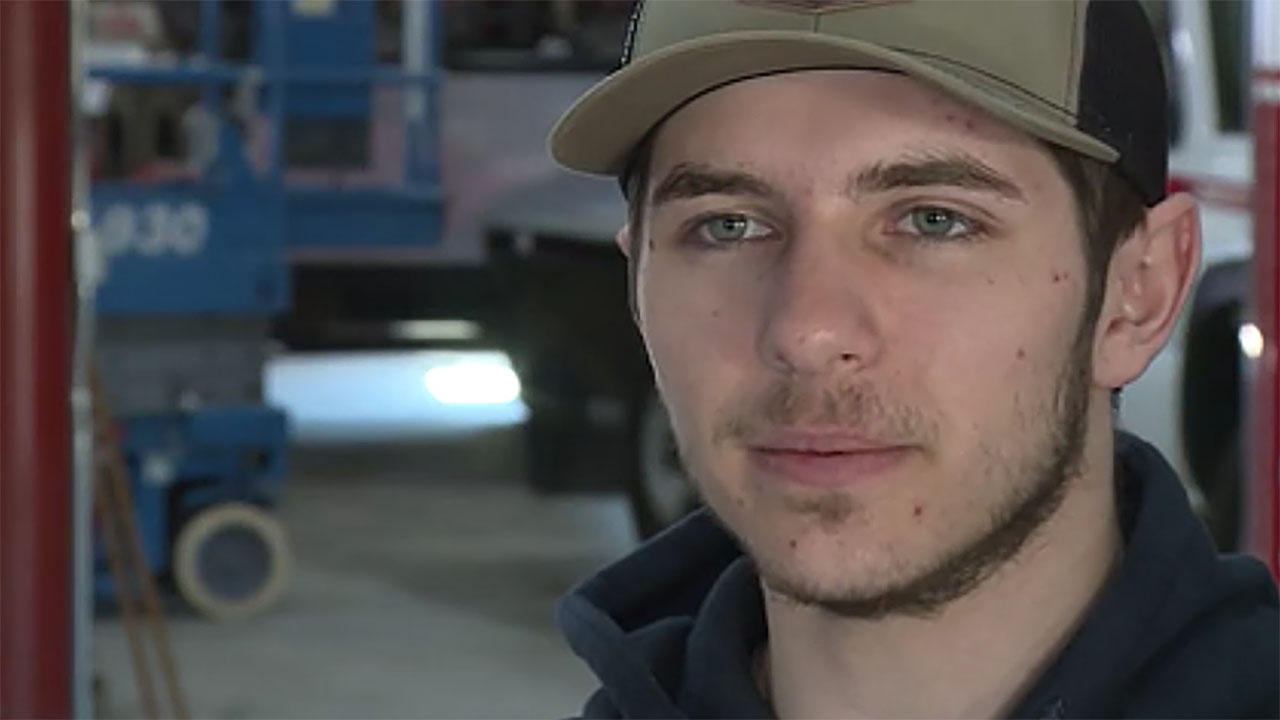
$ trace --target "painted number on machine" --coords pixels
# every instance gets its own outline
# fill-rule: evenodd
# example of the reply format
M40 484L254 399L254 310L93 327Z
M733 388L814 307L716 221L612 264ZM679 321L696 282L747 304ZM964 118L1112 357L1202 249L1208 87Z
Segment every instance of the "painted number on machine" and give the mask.
M133 254L148 257L160 257L165 256L190 257L200 254L206 246L210 227L208 210L203 204L188 202L177 204L155 203L138 206L127 204L111 204L101 214L97 229L97 234L107 257Z

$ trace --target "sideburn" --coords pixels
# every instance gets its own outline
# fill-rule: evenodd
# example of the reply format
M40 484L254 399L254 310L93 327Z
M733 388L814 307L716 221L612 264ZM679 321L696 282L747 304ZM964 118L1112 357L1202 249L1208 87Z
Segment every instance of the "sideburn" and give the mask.
M643 235L638 223L630 223L629 248L627 258L628 288L628 303L633 320L639 325L639 313L637 299L638 270L640 262L640 255L644 247Z

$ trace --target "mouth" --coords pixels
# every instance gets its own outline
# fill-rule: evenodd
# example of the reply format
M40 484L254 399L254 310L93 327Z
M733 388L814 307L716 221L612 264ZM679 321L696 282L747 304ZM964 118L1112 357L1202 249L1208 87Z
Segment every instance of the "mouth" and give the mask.
M767 476L788 483L813 487L830 488L848 487L883 476L906 460L913 448L909 445L887 442L843 432L805 431L772 434L749 442L746 449L750 463Z

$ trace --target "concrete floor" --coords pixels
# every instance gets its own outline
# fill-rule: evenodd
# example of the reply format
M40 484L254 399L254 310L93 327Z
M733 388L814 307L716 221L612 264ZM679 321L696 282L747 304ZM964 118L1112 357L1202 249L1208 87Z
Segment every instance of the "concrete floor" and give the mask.
M632 547L633 535L625 502L616 497L537 498L522 484L518 428L506 428L444 441L428 437L337 446L330 443L299 447L281 511L296 558L292 582L284 601L268 615L235 625L213 624L174 607L167 622L191 714L201 718L493 718L564 717L576 712L595 685L583 666L569 653L553 626L553 602L577 580ZM106 690L99 717L142 717L124 634L118 619L104 616L98 619L93 649Z

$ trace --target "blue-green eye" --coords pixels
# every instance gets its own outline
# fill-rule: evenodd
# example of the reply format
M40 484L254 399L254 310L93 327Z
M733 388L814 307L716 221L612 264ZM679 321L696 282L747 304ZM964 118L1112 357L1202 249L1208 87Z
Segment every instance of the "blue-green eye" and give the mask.
M895 226L895 231L923 239L963 239L978 233L982 229L977 222L958 212L938 206L919 206L910 210L901 217Z
M737 214L730 214L712 217L700 223L698 227L698 233L704 241L716 245L727 245L760 238L768 235L773 231L769 227L745 215Z

